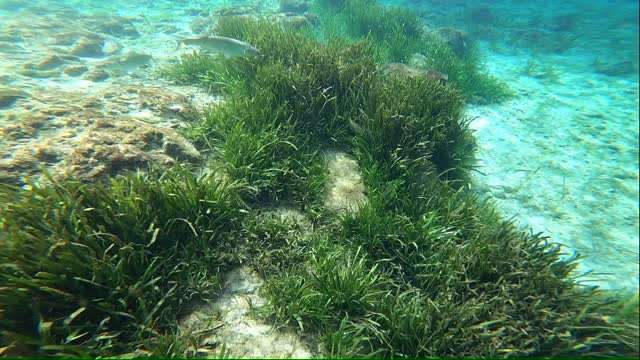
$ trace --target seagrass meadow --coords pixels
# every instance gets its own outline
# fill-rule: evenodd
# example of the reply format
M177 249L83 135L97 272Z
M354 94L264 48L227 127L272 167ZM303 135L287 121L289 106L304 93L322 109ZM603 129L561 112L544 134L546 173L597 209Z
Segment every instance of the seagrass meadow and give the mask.
M477 54L459 57L440 40L423 32L412 12L379 6L368 0L338 1L318 0L320 28L283 26L261 18L222 16L212 29L216 34L241 39L261 49L261 56L226 58L196 51L159 70L157 76L182 84L194 84L225 99L197 116L183 132L207 159L133 173L105 181L92 183L50 176L23 186L0 184L0 354L4 356L51 357L197 357L201 333L184 331L177 325L193 304L212 301L221 295L225 274L241 265L254 269L266 281L260 291L267 301L253 316L277 327L294 331L318 346L323 357L639 357L638 294L615 292L583 284L575 270L579 256L565 257L562 248L542 233L522 232L489 201L480 200L469 185L478 146L463 110L466 102L478 97L495 102L511 95L507 86L482 71ZM341 151L357 161L366 199L352 208L337 210L326 203L331 180L327 156L328 151ZM401 73L387 74L380 70L383 63L406 61L418 48L433 54L430 67L450 75L447 81ZM269 208L295 209L303 219L274 217ZM234 357L234 349L221 344L210 357Z

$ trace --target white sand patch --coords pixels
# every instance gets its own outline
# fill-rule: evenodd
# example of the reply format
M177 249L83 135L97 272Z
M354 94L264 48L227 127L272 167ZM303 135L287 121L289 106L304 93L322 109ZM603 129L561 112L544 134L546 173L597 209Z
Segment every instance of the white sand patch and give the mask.
M479 117L479 118L474 119L472 123L470 124L470 128L476 131L477 131L490 124L489 120L483 117Z
M257 293L263 283L262 279L248 268L243 267L230 271L225 282L223 293L216 302L202 307L191 314L184 320L181 326L192 331L213 328L217 328L215 333L203 339L200 346L199 353L205 356L216 353L224 345L232 358L310 358L317 356L300 338L297 334L289 331L278 330L251 316L252 309L264 305L266 301Z
M357 161L345 153L333 151L331 151L326 154L330 179L329 191L325 204L328 208L337 211L354 211L367 202L364 185L362 181Z
M503 56L490 53L486 63L491 64L492 72L509 83L520 95L504 104L485 106L469 106L468 114L477 118L473 124L479 143L480 172L484 173L477 176L475 185L479 192L497 198L500 210L508 217L513 216L524 227L549 234L552 241L562 243L586 256L579 270L605 274L593 276L595 283L607 288L638 288L638 83L618 78L577 71L570 66L556 65L560 74L557 82L546 81L524 76L519 69L527 62L528 56Z

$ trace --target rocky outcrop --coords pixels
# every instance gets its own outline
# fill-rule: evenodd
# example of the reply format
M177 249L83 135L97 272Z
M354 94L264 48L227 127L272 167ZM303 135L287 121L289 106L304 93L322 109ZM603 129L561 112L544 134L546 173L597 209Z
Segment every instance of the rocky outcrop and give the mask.
M107 89L88 96L81 93L54 93L38 94L39 101L25 104L9 112L7 121L0 123L0 136L4 142L0 152L0 181L21 184L29 177L37 179L45 169L57 177L72 177L90 181L97 180L153 165L168 166L178 161L199 162L202 156L184 137L171 128L191 119L195 111L186 97L160 87L127 85ZM30 95L6 89L7 96L22 98Z
M117 37L121 37L138 38L140 34L132 23L127 19L123 17L117 16L112 16L106 19L99 17L92 21L91 26L95 31L101 33Z
M11 88L0 85L0 109L9 107L13 105L17 100L30 97L30 94L27 92L13 88Z
M468 53L470 49L465 33L460 30L448 27L444 27L436 30L435 29L435 33L443 39L445 43L449 46L456 55L460 57L465 57Z
M420 77L424 77L431 80L438 81L442 85L446 85L448 79L448 75L439 72L434 70L423 70L401 63L389 63L381 66L380 69L383 74L387 76L397 76Z
M123 119L111 119L107 118L97 122L75 139L78 145L54 167L54 173L61 177L71 176L77 178L92 180L115 176L123 171L147 168L152 165L170 166L177 161L185 161L194 162L200 160L200 154L189 142L173 130L162 128L129 118Z

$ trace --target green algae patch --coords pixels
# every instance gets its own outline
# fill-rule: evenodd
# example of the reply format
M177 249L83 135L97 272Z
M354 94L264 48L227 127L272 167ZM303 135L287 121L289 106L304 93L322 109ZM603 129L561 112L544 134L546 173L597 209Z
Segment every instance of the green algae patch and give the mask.
M213 173L201 176L184 167L122 178L106 184L83 184L68 179L22 189L5 186L0 190L1 216L0 289L2 345L18 355L49 356L197 356L198 336L180 333L175 325L192 301L214 299L220 294L221 275L240 264L250 266L266 279L262 292L269 302L254 315L318 340L326 357L419 357L638 356L638 295L619 295L579 284L574 273L576 258L561 260L562 249L540 234L523 233L497 212L493 204L481 201L469 190L468 179L474 165L475 143L463 113L463 91L436 79L383 75L377 69L375 40L320 42L313 35L246 18L226 18L217 24L220 34L239 38L259 48L264 56L249 58L207 58L173 68L186 82L219 83L226 102L210 109L186 131L202 151L210 155ZM366 199L350 212L337 212L325 204L331 171L323 154L337 148L355 160ZM279 216L273 209L287 206L297 216Z
M212 111L192 134L218 154L243 154L243 165L255 171L230 176L259 185L261 177L271 178L272 162L262 165L262 151L241 151L251 143L276 145L278 138L300 154L338 146L357 159L367 198L356 211L335 215L320 202L309 208L299 197L278 196L301 177L287 176L268 182L270 189L256 202L291 200L313 219L312 231L302 236L295 225L254 218L241 237L255 240L251 265L267 278L264 293L270 301L261 315L278 323L318 337L329 356L441 357L448 356L488 357L637 354L637 322L628 312L603 299L604 292L575 283L575 259L561 261L561 249L539 234L524 234L499 215L492 204L479 201L466 185L474 164L475 143L463 113L463 96L459 90L434 79L405 76L387 77L377 71L375 43L369 38L357 43L341 40L320 42L311 35L280 28L263 21L229 17L219 21L219 33L244 39L264 50L261 59L233 60L227 68L242 74L228 89L227 105ZM279 162L295 156L285 151L275 150L281 171L292 175L319 160ZM271 142L253 138L240 147L228 142L230 138L255 134L255 126L262 129L259 136L273 136ZM252 126L234 135L229 126L243 126L250 117ZM299 184L322 177L309 176ZM615 312L627 312L613 321Z
M2 246L0 278L0 301L2 308L0 327L3 346L9 346L8 353L23 356L62 356L81 357L114 356L126 354L130 356L188 356L186 335L182 338L176 331L175 322L190 301L214 298L220 289L220 274L227 266L220 255L230 232L237 228L245 208L238 195L239 185L226 182L213 175L197 177L183 168L175 168L162 174L134 175L106 184L84 184L74 181L54 181L47 185L34 185L25 190L4 186L0 190L2 231L0 238Z
M377 65L400 62L413 64L423 70L444 73L468 102L498 102L514 95L508 85L484 71L478 50L470 45L464 54L459 54L441 36L424 28L415 12L402 8L380 6L375 1L363 0L351 0L340 2L317 0L313 10L320 16L320 24L317 28L310 27L298 28L285 25L278 25L266 19L255 19L248 17L222 16L211 31L218 35L242 40L256 47L267 58L275 57L284 61L296 61L310 50L309 45L340 43L350 43L367 42L371 52L373 62ZM199 83L208 87L218 87L229 82L234 77L224 73L224 67L214 72L218 65L211 64L211 55L193 54L160 71L168 78L183 83ZM273 32L274 27L285 31Z
M464 39L459 40L464 46L464 52L452 46L436 31L425 28L415 11L403 8L383 6L372 0L347 0L343 1L323 0L316 0L314 10L320 15L321 25L317 31L318 36L324 39L343 38L355 41L367 38L374 44L376 62L381 64L398 62L403 63L415 63L416 55L424 60L417 61L423 70L437 71L447 75L469 102L496 102L512 97L513 93L509 86L484 70L478 51Z

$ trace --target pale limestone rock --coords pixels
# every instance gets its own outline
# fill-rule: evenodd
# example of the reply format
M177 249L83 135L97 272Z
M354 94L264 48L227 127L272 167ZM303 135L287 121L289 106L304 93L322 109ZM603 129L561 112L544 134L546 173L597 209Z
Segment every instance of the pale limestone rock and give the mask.
M362 181L357 161L344 153L331 151L326 154L328 165L330 179L329 192L324 204L329 208L335 211L355 211L361 206L365 204L367 200L365 193L366 189Z
M216 302L201 307L193 312L182 321L181 328L186 331L196 331L206 329L216 329L202 340L199 349L199 353L205 356L214 354L221 349L223 345L231 352L229 356L236 358L311 358L320 356L294 332L283 330L276 330L271 326L251 316L251 307L259 307L265 305L265 299L259 295L259 290L263 283L263 279L246 267L241 267L229 272L225 281L223 293Z

